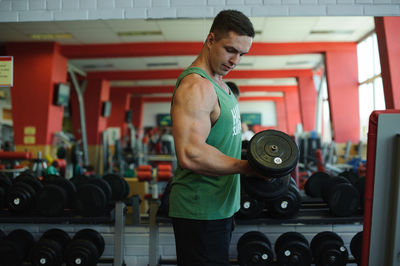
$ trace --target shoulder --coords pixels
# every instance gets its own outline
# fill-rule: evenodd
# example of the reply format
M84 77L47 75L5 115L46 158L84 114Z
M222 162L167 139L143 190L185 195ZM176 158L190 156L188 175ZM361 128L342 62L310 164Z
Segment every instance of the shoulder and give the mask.
M211 104L215 104L217 101L217 95L214 88L213 83L207 79L197 74L193 73L188 75L182 79L179 85L176 89L174 95L174 101L178 100L182 100L186 101L189 99L201 102L205 101Z

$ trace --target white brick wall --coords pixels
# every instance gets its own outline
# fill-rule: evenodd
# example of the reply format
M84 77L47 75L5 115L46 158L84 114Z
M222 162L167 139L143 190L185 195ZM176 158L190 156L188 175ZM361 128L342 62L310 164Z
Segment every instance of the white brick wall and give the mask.
M40 20L45 21L58 20L61 18L68 20L81 19L100 19L163 18L198 17L214 17L221 9L236 9L249 11L248 16L327 16L353 15L357 16L361 15L374 16L396 16L400 15L400 0L154 0L150 1L146 0L11 0L0 0L0 22L27 21L35 21ZM80 15L74 15L70 10L79 10ZM193 12L193 10L200 7L199 12ZM43 14L42 18L38 18L38 14ZM81 16L87 12L88 16ZM31 15L26 12L33 12Z

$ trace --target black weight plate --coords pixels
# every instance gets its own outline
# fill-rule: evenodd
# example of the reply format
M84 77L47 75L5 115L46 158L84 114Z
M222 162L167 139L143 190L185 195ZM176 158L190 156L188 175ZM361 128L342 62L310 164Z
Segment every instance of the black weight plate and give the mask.
M249 163L254 169L259 171L259 173L268 177L280 177L289 174L293 171L297 164L299 157L299 150L294 140L288 135L280 131L274 130L265 130L254 135L250 141L247 151L247 156Z
M62 265L63 259L63 255L62 246L57 242L53 240L49 239L44 239L35 244L30 253L30 262L35 266L58 266Z
M69 179L75 186L75 187L79 187L81 185L85 184L89 179L89 177L82 175L76 175Z
M0 188L0 209L4 209L5 205L6 194L5 190L1 187Z
M272 217L277 218L291 218L295 217L298 213L300 209L300 203L295 193L290 190L288 190L288 191L276 199L268 201L267 200L267 205L268 211Z
M334 187L338 184L347 183L351 183L345 177L339 176L332 176L326 181L328 182L324 182L322 186L322 197L326 203L329 199L330 198L330 194L333 190Z
M26 255L28 255L29 250L33 247L34 243L35 243L33 235L28 231L23 229L17 229L12 231L7 235L6 239L15 243L18 243L18 247L22 250L23 256L24 259Z
M348 257L348 252L346 248L342 245L340 246L337 241L333 240L329 240L327 241L322 243L317 257L315 257L315 264L318 266L330 265L331 266L343 266L347 265Z
M0 187L2 187L6 192L8 189L12 184L12 182L9 176L1 172L0 173Z
M241 194L241 206L239 210L239 215L240 213L241 217L250 218L259 217L263 211L264 205L263 203L256 199L252 198L245 194Z
M244 266L257 266L272 265L273 261L273 253L270 247L266 242L260 241L252 241L244 243L238 252L238 257L239 265Z
M71 209L75 207L75 205L77 194L77 189L74 183L73 183L69 180L62 177L61 177L52 181L53 184L62 187L67 193L67 205L66 207Z
M355 234L351 240L350 245L350 249L351 253L355 259L358 265L362 264L361 263L362 243L362 239L363 231L361 231L356 234Z
M256 177L246 176L242 176L241 180L241 184L245 192L249 195L257 199L273 199L278 197L282 194L287 192L289 188L290 176L289 175L279 178L274 178L267 181Z
M40 214L47 217L53 217L62 216L67 205L67 194L65 190L60 187L56 185L50 185L52 184L44 186L42 190L37 193L36 198L36 207Z
M315 172L309 177L308 178L305 184L304 189L307 195L311 197L322 197L322 188L324 183L327 182L330 177L330 175L324 172Z
M24 256L21 249L20 249L18 244L11 241L6 240L2 240L1 242L0 240L0 259L1 257L0 265L3 266L19 266L22 264Z
M74 235L73 240L78 239L84 239L93 243L96 247L98 251L98 259L103 254L105 246L105 242L104 239L100 233L95 230L87 228L88 229L83 229L79 231Z
M42 190L43 186L37 176L32 175L26 172L24 172L22 173L14 179L14 183L23 182L28 184L36 191Z
M71 240L71 238L68 233L61 229L53 228L54 229L50 229L44 232L41 237L40 240L45 239L49 239L53 240L57 242L64 248Z
M345 171L339 174L339 176L342 176L348 179L350 183L355 184L359 178L358 174L356 173L352 170L347 170L349 171Z
M354 186L349 183L341 183L343 184L338 184L333 187L330 191L330 197L328 200L328 205L331 212L336 216L343 217L347 217L356 214L360 207L360 196L357 190Z
M0 229L0 241L6 238L6 234L4 233L5 232Z
M250 231L248 232L247 232L240 237L237 243L237 250L239 251L240 248L246 243L251 241L255 241L266 242L268 246L271 246L271 242L270 241L266 235L259 231Z
M112 195L112 191L111 187L107 181L103 179L99 178L90 178L87 183L89 184L93 184L99 186L104 192L106 196L107 202L110 202L111 200Z
M96 256L97 252L98 252L96 246L92 243L86 240L82 239L77 239L71 241L67 246L64 252L64 260L67 266L83 266L81 265L90 266L96 266L98 259Z
M298 186L296 186L291 183L289 185L289 191L290 191L295 194L296 197L299 203L301 204L302 199L299 189L296 187Z
M333 241L337 243L337 246L344 246L343 240L342 239L339 235L334 232L328 231L322 231L324 232L320 232L314 236L312 240L311 239L310 247L312 251L313 257L316 258L321 253L320 250L323 247L323 243L329 241Z
M123 179L123 183L125 188L124 192L125 192L123 196L123 199L126 199L129 195L130 191L130 187L128 183L125 179L126 178L121 178Z
M27 184L22 182L19 182L12 185L7 192L6 200L7 202L7 206L9 211L16 214L20 214L25 213L31 210L31 207L35 206L34 205L34 200L35 192L34 190L31 186Z
M104 215L107 205L106 196L103 190L96 185L88 184L84 184L79 186L77 190L77 196L78 200L77 204L80 212L83 216L99 216Z
M294 266L307 266L311 265L312 261L312 257L311 250L309 246L308 242L305 237L301 234L297 232L286 232L279 237L275 243L275 251L278 261L280 265Z
M127 181L125 179L120 176L116 174L107 174L102 177L102 178L108 182L111 187L112 191L112 200L115 201L122 200L126 199L124 198L127 193L127 188L126 184L123 184Z

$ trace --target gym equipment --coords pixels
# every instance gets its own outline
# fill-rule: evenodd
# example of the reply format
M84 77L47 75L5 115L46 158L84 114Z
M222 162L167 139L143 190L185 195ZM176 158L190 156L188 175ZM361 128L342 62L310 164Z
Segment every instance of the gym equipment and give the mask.
M264 199L269 200L274 199L287 192L289 188L290 179L290 175L287 175L280 178L272 178L268 180L264 180L260 178L256 177L248 176L241 176L241 184L245 192L253 197L257 199Z
M280 131L274 130L266 130L256 133L251 139L247 151L247 159L252 167L263 176L276 178L288 175L295 169L299 159L299 150L294 140L288 135Z
M271 247L271 243L265 234L261 232L257 231L249 231L242 235L238 241L237 246L238 257L239 265L244 266L268 265L272 265L273 259L273 251Z
M63 250L71 240L70 236L64 231L60 229L50 229L45 232L41 237L39 241L34 245L30 251L30 261L33 266L58 266L62 265L63 259Z
M96 231L92 229L84 229L77 232L67 246L64 253L64 258L67 266L95 266L100 258L104 251L105 245L104 239L101 234Z
M60 176L54 175L49 175L44 178L43 182L44 186L42 190L39 191L36 196L36 207L40 214L48 217L57 216L61 216L67 208L75 208L76 195L77 191L75 185L70 181Z
M110 186L112 191L112 195L111 200L113 201L117 201L126 199L129 194L129 185L125 179L119 175L110 173L111 174L107 174L102 177L105 181L107 181Z
M77 187L77 207L79 211L83 216L87 216L91 217L100 216L104 215L107 210L109 203L106 193L103 188L94 182L92 184L89 180L88 182Z
M263 201L255 199L244 193L242 193L241 196L241 206L238 214L242 217L246 218L250 218L259 217L263 211L264 207L264 205Z
M3 173L0 173L0 209L3 209L6 205L6 197L8 189L12 184L10 177Z
M31 233L25 230L21 229L17 229L10 232L4 239L0 241L0 265L5 266L20 266L23 262L29 253L29 251L33 246L35 241Z
M361 261L362 245L362 239L363 231L359 231L361 232L356 233L351 240L350 245L350 249L351 253L356 261L357 265L361 265Z
M306 194L312 197L322 197L322 184L326 182L330 177L330 175L324 172L315 172L309 177L308 178L305 184L304 189L306 193Z
M335 233L330 231L326 231L316 234L312 240L310 245L316 266L324 266L328 265L335 266L344 266L347 264L348 256L348 252L341 237Z
M286 232L277 239L275 243L275 252L279 265L292 266L310 266L312 262L312 255L311 250L309 244L307 240L301 233L295 232Z
M299 191L296 185L294 180L289 183L289 188L287 192L282 194L278 198L266 201L266 207L273 218L290 218L295 217L299 213L301 202L301 196Z
M326 203L327 202L330 210L334 215L342 217L350 216L356 214L360 207L360 197L359 193L355 187L344 177L340 176L334 176L336 177L331 177L323 184L322 189L322 196Z

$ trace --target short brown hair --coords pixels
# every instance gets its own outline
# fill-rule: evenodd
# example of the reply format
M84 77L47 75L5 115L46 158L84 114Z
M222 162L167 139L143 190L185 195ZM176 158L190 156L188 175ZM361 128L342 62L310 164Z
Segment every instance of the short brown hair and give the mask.
M223 10L215 17L212 25L210 31L220 36L224 36L232 31L239 35L246 35L250 37L254 38L255 32L252 24L249 18L241 12L236 10Z

